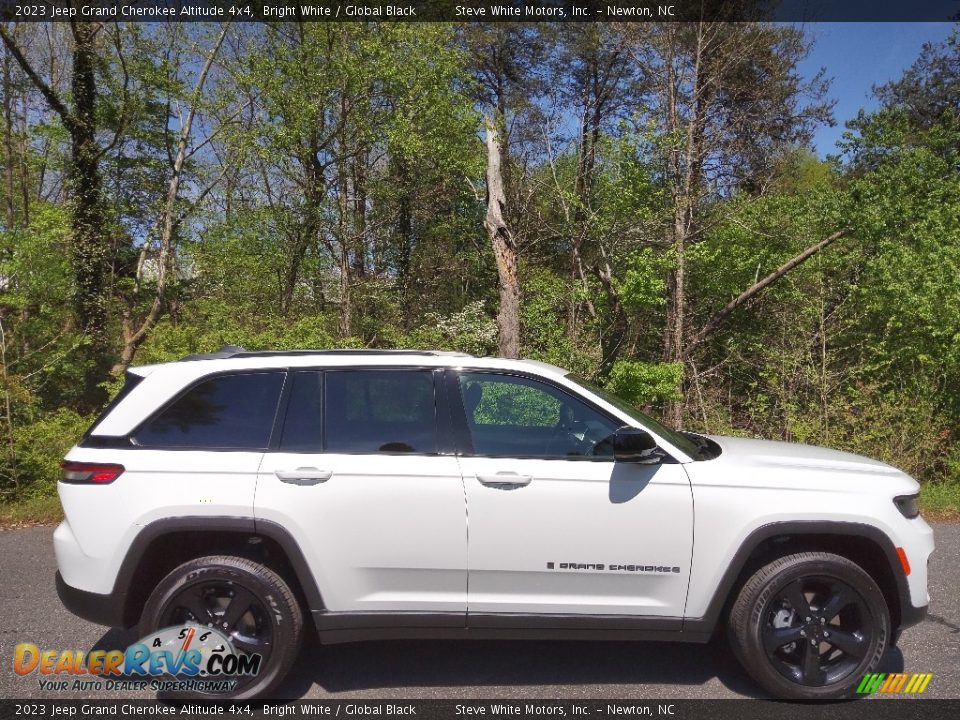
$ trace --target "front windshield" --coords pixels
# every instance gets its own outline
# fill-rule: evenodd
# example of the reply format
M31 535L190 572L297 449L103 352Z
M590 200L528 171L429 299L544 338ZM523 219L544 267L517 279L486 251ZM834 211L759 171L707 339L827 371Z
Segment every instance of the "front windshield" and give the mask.
M636 421L638 424L651 430L658 435L692 458L700 458L701 454L699 446L689 438L641 412L624 400L573 374L567 374L566 378L601 398Z

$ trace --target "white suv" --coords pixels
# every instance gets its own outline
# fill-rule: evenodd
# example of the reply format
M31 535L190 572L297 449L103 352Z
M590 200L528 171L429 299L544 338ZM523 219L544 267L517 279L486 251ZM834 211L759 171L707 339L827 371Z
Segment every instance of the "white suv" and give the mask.
M385 638L574 638L707 641L724 627L738 660L767 692L782 698L832 698L850 695L904 628L919 621L927 610L927 563L934 546L931 529L917 513L918 483L892 466L851 454L811 446L674 432L579 377L543 363L424 351L329 351L251 352L228 346L215 353L130 370L123 391L65 459L59 491L66 518L54 533L60 598L76 615L103 624L153 630L192 623L226 632L239 652L262 655L261 673L236 685L233 698L267 695L290 669L306 627L314 627L322 643Z

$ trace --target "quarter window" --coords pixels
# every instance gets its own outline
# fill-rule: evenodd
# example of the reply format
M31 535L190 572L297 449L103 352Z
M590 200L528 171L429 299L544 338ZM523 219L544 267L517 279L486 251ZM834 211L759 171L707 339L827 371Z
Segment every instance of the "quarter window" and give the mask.
M404 370L361 370L357 371L335 371L326 373L326 404L325 419L327 452L360 453L388 452L403 453L437 453L437 442L435 396L432 373L428 371Z
M140 446L162 448L195 448L261 450L268 446L285 373L273 372L218 376L201 382L161 412L137 432L135 440Z

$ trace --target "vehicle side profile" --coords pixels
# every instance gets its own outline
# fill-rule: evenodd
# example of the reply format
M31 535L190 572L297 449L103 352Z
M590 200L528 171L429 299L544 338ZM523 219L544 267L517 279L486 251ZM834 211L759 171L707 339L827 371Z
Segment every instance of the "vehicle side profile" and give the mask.
M123 390L66 458L59 493L66 518L54 533L59 597L73 613L100 624L155 630L190 623L223 631L239 651L262 656L261 672L238 683L231 698L261 697L274 691L296 658L303 635L315 631L321 643L390 638L526 638L706 641L725 633L733 652L754 680L772 696L800 700L850 696L904 629L922 619L928 606L927 563L934 546L932 531L917 512L918 483L893 466L844 452L803 445L675 432L566 370L542 363L427 351L322 351L254 352L228 347L173 363L131 368Z

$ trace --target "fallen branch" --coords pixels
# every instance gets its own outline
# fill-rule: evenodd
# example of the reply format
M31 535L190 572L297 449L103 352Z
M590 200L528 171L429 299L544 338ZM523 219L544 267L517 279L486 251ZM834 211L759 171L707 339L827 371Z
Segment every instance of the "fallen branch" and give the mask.
M773 272L761 279L745 290L716 313L710 319L704 326L689 342L684 350L684 355L688 356L721 325L724 320L738 308L749 301L767 287L830 245L850 232L851 228L845 228L830 235L814 245L809 247L799 254L782 265Z

